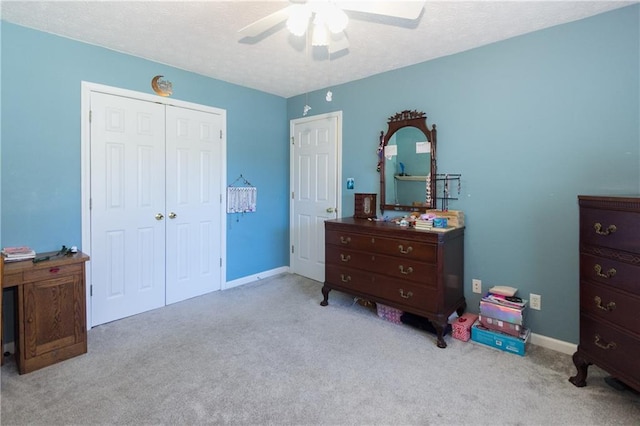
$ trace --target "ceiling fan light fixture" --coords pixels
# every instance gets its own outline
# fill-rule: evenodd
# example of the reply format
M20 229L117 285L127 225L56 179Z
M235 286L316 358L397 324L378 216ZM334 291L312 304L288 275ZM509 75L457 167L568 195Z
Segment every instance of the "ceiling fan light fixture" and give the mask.
M334 34L340 33L346 29L349 20L347 14L341 9L331 3L331 7L327 8L326 13L324 20L330 32Z
M312 46L328 46L329 42L329 34L327 30L327 26L321 22L314 22L311 42Z
M306 5L301 4L297 5L292 5L290 13L288 18L286 22L286 27L292 34L296 36L300 36L304 35L307 29L311 15L311 11Z

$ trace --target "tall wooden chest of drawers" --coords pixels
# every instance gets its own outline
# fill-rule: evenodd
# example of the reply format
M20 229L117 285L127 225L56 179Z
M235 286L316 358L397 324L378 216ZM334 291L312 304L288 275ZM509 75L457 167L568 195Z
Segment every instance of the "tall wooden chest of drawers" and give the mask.
M592 196L579 196L580 222L580 339L577 351L572 357L578 373L569 379L574 385L581 387L586 385L588 365L595 364L634 389L640 390L640 304L640 196L612 196L608 197Z
M437 345L442 348L446 347L443 335L449 316L456 310L460 315L466 308L463 285L464 227L446 231L426 231L402 227L392 223L371 221L365 219L343 218L325 222L325 281L322 291L324 298L320 305L327 306L329 291L335 289L427 318L431 321L437 332Z

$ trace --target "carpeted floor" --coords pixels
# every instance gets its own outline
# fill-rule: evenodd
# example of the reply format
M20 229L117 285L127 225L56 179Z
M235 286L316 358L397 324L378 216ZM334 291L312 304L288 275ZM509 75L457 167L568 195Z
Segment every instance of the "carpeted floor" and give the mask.
M575 372L570 356L532 345L524 358L446 336L448 349L436 348L434 335L379 319L373 311L354 303L351 296L331 291L328 307L321 307L321 284L295 275L286 274L228 290L217 292L97 327L89 331L89 353L26 375L18 375L12 359L1 368L1 425L77 425L100 424L171 425L219 424L267 425L505 425L592 425L615 424L640 425L640 396L632 391L617 391L604 382L605 372L590 366L587 388L577 388L567 381Z

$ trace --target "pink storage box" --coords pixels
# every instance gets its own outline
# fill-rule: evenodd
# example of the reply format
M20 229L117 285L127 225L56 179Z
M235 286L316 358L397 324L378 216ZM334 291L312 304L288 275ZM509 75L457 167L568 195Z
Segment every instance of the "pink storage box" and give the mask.
M508 334L519 338L524 328L520 325L497 319L492 318L481 314L479 317L479 320L482 325L488 329Z
M463 315L453 321L452 326L452 337L462 341L468 341L471 336L471 328L478 318L478 315L471 313L464 313Z
M378 303L376 304L377 314L379 317L391 322L398 324L402 323L400 318L403 313L403 311Z

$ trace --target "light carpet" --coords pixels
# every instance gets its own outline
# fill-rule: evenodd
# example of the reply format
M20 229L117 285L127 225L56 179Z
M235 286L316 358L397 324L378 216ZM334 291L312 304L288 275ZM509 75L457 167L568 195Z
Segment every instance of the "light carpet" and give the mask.
M640 395L630 391L617 391L604 383L605 372L590 366L587 388L575 388L567 379L576 372L570 356L532 345L523 357L446 336L447 349L437 348L433 334L381 320L373 311L353 303L353 297L332 290L328 307L321 307L321 283L288 273L225 291L216 292L94 328L88 332L89 353L25 375L18 375L12 359L2 367L1 387L2 425L87 425L91 424L180 425L217 424L274 425L567 425L640 424Z

